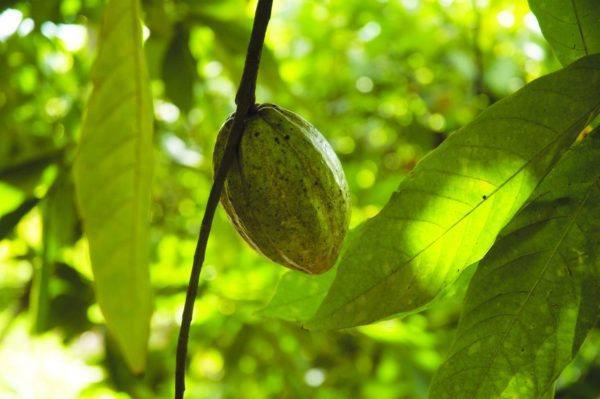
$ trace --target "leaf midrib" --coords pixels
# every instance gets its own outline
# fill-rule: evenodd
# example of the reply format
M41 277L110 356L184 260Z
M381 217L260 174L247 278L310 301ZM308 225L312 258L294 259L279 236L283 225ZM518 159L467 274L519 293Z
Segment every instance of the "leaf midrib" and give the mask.
M130 249L134 265L137 265L139 261L140 225L139 205L141 194L141 183L140 179L142 135L144 127L143 122L144 102L142 98L143 94L142 68L141 51L143 45L141 35L139 29L141 24L140 19L141 18L138 0L130 0L132 8L132 16L131 20L132 26L132 34L134 38L136 49L133 54L135 69L134 73L135 77L135 97L137 113L136 121L138 134L135 140L136 144L134 147L135 154L134 179L134 196L135 200L133 206L133 237ZM138 275L140 270L136 267L133 267L134 274Z
M577 25L581 40L584 48L583 48L585 55L589 55L589 53L585 37L583 33L582 26L580 19L575 1L576 0L571 0L571 2L577 23Z

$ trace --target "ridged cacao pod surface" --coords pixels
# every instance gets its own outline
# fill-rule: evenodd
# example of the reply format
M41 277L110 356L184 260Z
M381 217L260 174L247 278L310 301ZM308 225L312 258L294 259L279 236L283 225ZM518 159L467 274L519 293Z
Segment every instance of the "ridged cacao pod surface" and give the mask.
M272 104L261 104L246 120L245 129L224 187L221 202L239 234L255 249L272 260L287 267L311 274L319 274L331 268L337 259L349 223L350 211L349 191L342 167L333 149L320 132L297 114ZM220 130L213 156L215 172L222 157L233 120L231 116Z

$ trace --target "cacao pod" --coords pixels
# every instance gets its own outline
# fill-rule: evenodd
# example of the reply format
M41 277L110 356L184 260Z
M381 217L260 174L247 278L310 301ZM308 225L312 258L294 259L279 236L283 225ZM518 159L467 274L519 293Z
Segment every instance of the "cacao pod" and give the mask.
M320 132L309 123L294 113L272 104L262 104L246 119L245 128L235 157L224 186L221 202L239 234L256 250L272 260L287 267L311 274L319 274L331 268L337 259L348 226L350 214L349 190L341 165L334 151ZM216 171L223 154L233 120L231 116L220 129L213 155L214 170Z

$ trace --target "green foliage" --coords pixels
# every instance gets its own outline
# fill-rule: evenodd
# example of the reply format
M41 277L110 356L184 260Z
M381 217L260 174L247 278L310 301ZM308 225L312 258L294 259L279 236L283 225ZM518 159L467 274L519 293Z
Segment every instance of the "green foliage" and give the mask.
M596 0L556 0L552 1L538 0L529 0L530 7L537 17L544 36L551 45L560 61L566 65L586 55L600 53L600 8Z
M403 182L380 214L366 223L361 233L352 240L347 251L342 255L334 283L315 316L307 325L311 328L340 328L365 324L401 312L412 312L428 304L468 266L480 260L491 246L500 230L507 224L551 167L563 150L571 144L585 125L600 109L600 56L590 56L560 71L537 80L486 110L469 125L450 136L445 142L423 159Z
M221 122L232 112L250 30L254 3L243 0L142 0L143 44L154 105L154 117L148 103L139 108L122 95L142 77L131 64L139 55L139 18L121 12L108 52L100 25L107 6L128 9L129 0L11 0L0 2L0 232L0 365L0 396L52 398L166 398L171 396L177 331L200 220L212 179L211 154ZM453 132L472 122L482 111L536 79L561 68L554 56L552 38L564 38L579 47L576 25L561 24L538 9L545 6L564 22L574 22L571 6L563 1L528 2L435 0L291 2L275 0L258 82L257 101L277 103L303 116L322 132L340 157L351 190L353 231L344 244L350 248L368 219L378 214L397 188L412 184L414 166ZM308 332L298 326L313 317L341 268L313 278L294 272L288 273L254 252L238 237L222 209L217 212L209 244L191 331L187 396L194 398L426 398L432 377L447 355L461 314L464 292L482 292L469 282L478 265L471 265L421 312L343 331ZM152 188L145 187L140 205L149 206L151 222L145 237L155 303L144 376L134 376L128 366L112 322L103 316L94 287L94 237L87 228L82 236L76 214L97 215L96 223L126 220L107 239L131 236L131 219L111 209L123 195L111 197L113 190L133 190L132 170L143 164L141 177L153 169ZM585 333L565 335L563 328L575 327L565 306L576 308L567 287L552 287L565 301L557 331L541 330L549 339L536 351L537 383L547 385L574 354ZM600 336L595 327L555 383L558 398L594 397L599 390ZM133 317L127 321L143 329L149 320L127 310L151 287L123 286L132 262L121 262L113 270L121 276L103 290ZM75 209L69 175L82 149L90 156L87 172L102 176L79 179L78 191L85 182L93 210ZM140 165L130 158L133 142L118 142L135 130L136 110L141 110L147 125L154 124L154 140L146 139ZM582 197L570 193L571 186L553 182L567 190L538 208L543 215L569 211L570 204ZM501 141L511 137L520 141L509 149L518 154L538 144L543 136L522 137L529 128L493 135ZM517 242L502 254L501 247L509 223L492 251L499 264L517 250L538 244L540 240ZM440 212L432 212L432 222L451 217L442 199L433 198L400 211L425 211L420 206L440 202ZM590 100L593 86L581 82L568 89L574 104ZM557 110L554 93L539 94L537 107ZM591 54L597 35L594 24L581 27ZM550 244L557 239L548 232L565 227L547 222L538 231ZM495 160L501 173L518 160L508 154ZM541 360L552 350L560 358L554 370ZM528 380L532 366L523 366L512 381ZM445 181L436 191L450 190L454 178L437 177L433 182ZM550 116L564 122L572 112L561 110ZM96 159L104 151L117 171ZM99 114L92 110L112 104L114 113ZM536 257L522 269L541 271ZM96 84L98 75L112 76L104 86ZM545 275L555 279L554 262L550 262ZM580 21L596 14L592 9L579 13ZM518 179L542 176L544 167ZM459 183L458 199L471 195ZM483 163L482 168L491 175L496 165ZM537 321L540 326L550 320L545 312ZM377 272L365 267L364 280ZM502 355L491 367L505 366ZM543 38L532 9L550 43ZM455 145L454 137L439 152ZM509 381L505 395L514 394ZM520 330L511 329L507 342ZM586 2L574 1L578 11ZM540 291L550 283L541 279ZM93 59L100 63L90 72ZM91 131L99 135L86 141ZM475 245L483 253L483 242Z
M314 276L294 271L287 272L281 278L279 282L274 295L265 308L261 310L261 314L265 316L278 318L289 321L302 322L309 320L316 312L326 295L335 277L337 269L332 269L322 275Z
M152 103L142 47L142 32L138 0L121 1L113 0L107 4L100 37L100 44L92 75L94 88L88 103L74 171L78 202L89 246L97 298L107 323L132 369L140 373L145 367L149 326L152 309L149 273L149 217L152 159Z
M455 342L448 358L439 370L431 388L431 398L552 397L553 384L564 368L574 357L590 329L594 327L598 319L600 307L600 257L598 243L600 235L600 135L595 134L568 152L537 190L532 200L504 230L492 249L480 264L470 284Z
M42 204L42 217L43 235L41 264L36 271L31 294L31 303L33 318L33 331L42 332L48 329L51 299L49 286L56 262L60 260L59 254L63 248L73 245L79 237L79 223L78 216L75 210L75 193L70 170L65 170L56 179L46 195Z

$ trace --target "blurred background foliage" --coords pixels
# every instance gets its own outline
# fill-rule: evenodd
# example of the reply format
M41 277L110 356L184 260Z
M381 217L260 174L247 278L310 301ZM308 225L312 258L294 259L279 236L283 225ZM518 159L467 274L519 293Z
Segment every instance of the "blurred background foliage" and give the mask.
M241 70L255 2L239 0L144 0L145 46L155 100L155 169L152 216L152 278L156 296L148 368L143 376L130 375L107 332L94 298L86 245L74 205L70 171L85 101L89 93L89 71L95 52L103 2L99 0L0 0L0 398L162 398L171 396L177 331L199 223L211 182L211 152L217 130L234 107L233 100ZM376 214L409 170L452 131L471 121L481 110L539 76L560 67L541 35L536 20L524 0L306 0L275 1L256 97L262 102L274 102L306 117L324 133L340 156L352 190L353 226ZM459 315L462 292L469 275L429 311L400 320L391 320L342 332L308 333L293 324L256 315L271 296L284 270L254 253L238 237L220 209L213 228L191 332L188 396L199 398L425 398L430 378L446 354ZM557 383L558 398L592 398L600 391L600 335L596 330Z

